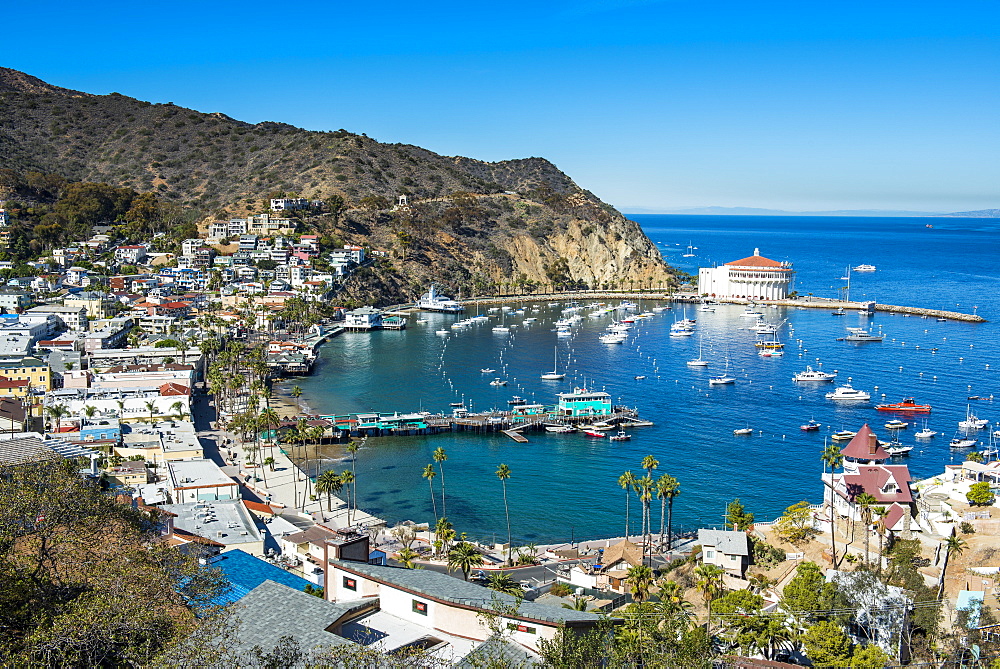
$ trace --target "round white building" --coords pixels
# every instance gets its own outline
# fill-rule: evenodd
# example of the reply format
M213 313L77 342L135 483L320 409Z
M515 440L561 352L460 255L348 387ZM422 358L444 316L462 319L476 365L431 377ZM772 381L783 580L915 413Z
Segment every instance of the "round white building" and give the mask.
M758 249L754 249L754 255L713 268L700 268L698 288L700 294L716 298L738 298L758 300L778 300L788 298L793 273L791 263L772 260L761 256Z

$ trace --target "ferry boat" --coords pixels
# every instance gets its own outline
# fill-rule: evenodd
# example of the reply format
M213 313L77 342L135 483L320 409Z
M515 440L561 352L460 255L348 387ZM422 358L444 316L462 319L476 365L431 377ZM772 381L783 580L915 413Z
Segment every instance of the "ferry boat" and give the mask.
M885 423L885 428L892 430L896 430L905 429L909 427L909 423L903 421L898 419L894 419Z
M869 264L863 264L853 268L853 272L875 272L877 268L873 265Z
M913 398L906 398L899 402L890 404L878 404L875 408L880 411L906 412L915 413L930 413L932 406L917 404Z
M855 389L848 384L839 387L834 391L826 394L826 399L845 401L870 401L870 393Z
M458 302L447 296L437 293L435 285L432 284L429 291L426 293L417 301L416 306L419 309L438 312L453 313L459 313L464 311L464 307Z
M819 370L813 370L811 366L807 366L806 370L798 373L793 376L793 381L798 382L831 382L836 378L837 374L836 372L830 373Z

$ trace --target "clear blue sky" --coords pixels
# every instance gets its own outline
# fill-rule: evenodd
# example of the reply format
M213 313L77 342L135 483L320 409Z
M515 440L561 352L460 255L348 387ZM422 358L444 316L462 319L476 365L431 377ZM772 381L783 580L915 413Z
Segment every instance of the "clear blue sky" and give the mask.
M5 5L2 65L22 70L58 85L96 93L118 92L135 97L224 113L246 121L277 120L312 129L348 129L384 141L418 144L440 153L492 160L536 156L549 158L584 187L619 207L749 206L794 209L878 208L947 211L1000 207L1000 5L995 0L820 2L676 0L601 0L491 3L301 2L38 3L15 0Z

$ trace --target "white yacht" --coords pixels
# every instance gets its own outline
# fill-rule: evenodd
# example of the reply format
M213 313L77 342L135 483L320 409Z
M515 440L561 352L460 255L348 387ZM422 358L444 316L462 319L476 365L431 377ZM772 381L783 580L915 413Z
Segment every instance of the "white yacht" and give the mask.
M847 328L849 334L843 339L847 341L862 342L882 342L886 336L880 332L878 334L874 334L863 328L852 328Z
M988 426L990 421L986 419L981 419L971 412L971 405L967 405L967 414L966 418L958 423L959 428L966 430L978 430Z
M558 364L557 349L554 349L554 367L552 372L543 373L540 378L544 380L560 380L565 378L565 373L558 372Z
M435 285L432 284L429 291L426 293L417 301L416 306L419 309L431 311L451 313L459 313L464 311L464 307L458 302L447 296L437 293Z
M849 401L869 401L871 398L869 393L855 389L848 384L839 387L834 391L826 394L826 399Z
M853 268L853 272L875 272L877 268L873 265L869 264L863 264Z
M831 382L836 378L837 374L836 372L830 373L819 370L813 370L811 366L807 366L806 370L798 373L793 376L793 381L798 382Z

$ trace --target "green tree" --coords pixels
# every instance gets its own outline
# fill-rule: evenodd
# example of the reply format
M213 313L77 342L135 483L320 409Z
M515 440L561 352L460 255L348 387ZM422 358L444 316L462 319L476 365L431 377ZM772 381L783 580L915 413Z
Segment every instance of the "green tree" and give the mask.
M506 481L511 477L511 469L505 464L500 464L495 474L502 484L503 492L503 496L508 533L507 552L507 556L506 563L511 566L511 550L512 538L510 522L509 510L506 491Z
M891 658L878 646L872 643L862 647L856 648L851 658L850 667L853 669L882 669L891 663Z
M66 406L61 404L56 404L58 405L46 406L45 411L55 423L55 430L58 434L61 428L61 420L70 414L70 412Z
M482 566L484 562L483 556L473 544L463 541L456 544L448 553L448 566L449 570L456 569L461 569L465 581L467 581L472 568Z
M634 601L638 602L642 602L649 598L650 591L653 581L653 573L651 568L644 564L629 567L625 580L630 586L630 590Z
M865 541L865 562L870 564L870 539L872 527L872 520L873 510L878 501L873 495L864 492L856 496L855 503L860 510L864 527L865 533L864 537Z
M737 497L727 505L725 521L727 528L731 526L733 530L742 531L748 531L754 523L754 514L746 511L743 505Z
M433 464L429 463L425 467L422 473L422 477L428 481L433 510L435 519L438 518L436 502L432 480L437 475Z
M150 418L149 419L151 425L154 424L154 417L157 411L156 403L152 401L148 401L145 403L145 407L149 414Z
M969 491L965 494L970 505L981 506L988 506L993 504L995 500L995 495L991 490L989 482L984 481L971 484Z
M659 542L661 551L663 550L665 537L665 526L672 530L670 526L672 522L672 505L673 499L679 492L679 483L676 478L668 474L664 474L657 480L656 487L656 494L661 502L660 533ZM665 506L669 500L670 504L670 519L671 523L666 523L666 511ZM666 549L670 551L670 540L666 545ZM667 535L669 538L669 531Z
M955 536L950 536L945 539L945 543L948 555L960 555L965 551L968 546L967 542L962 538Z
M349 470L344 470L340 475L340 479L343 485L348 487L347 502L348 502L347 515L347 522L349 526L352 524L352 505L350 502L352 489L355 483L355 479L353 473Z
M445 482L444 469L443 464L447 459L447 455L445 449L442 447L438 447L433 453L433 460L438 466L442 480L441 482L442 516L447 518L446 503Z
M629 500L631 491L636 481L634 474L630 471L626 471L619 477L618 482L619 486L625 490L626 507L625 512L625 540L630 536L629 507Z
M397 558L403 567L409 569L413 569L416 565L415 561L420 555L410 547L405 547L397 553Z
M523 590L517 582L507 573L496 571L488 575L486 584L488 588L495 591L512 595L518 597L523 597Z
M276 461L273 457L269 456L263 460L263 465L267 466L273 473L275 470L275 465Z
M562 608L583 612L588 611L589 600L585 597L581 596L574 596L572 602L573 603L563 603Z
M356 468L357 454L359 451L359 444L353 440L348 443L344 450L351 455L352 474L354 483L352 490L353 507L357 509L357 496L356 491L357 487L356 482L357 479L356 474Z
M813 562L806 561L799 564L796 569L796 575L783 587L781 603L782 608L796 616L801 620L805 620L816 611L829 610L833 605L837 587L832 583L828 583L819 565Z
M815 535L816 531L813 526L812 509L807 501L802 501L786 508L785 512L774 525L774 533L782 540L794 544L799 544L804 542Z
M332 496L338 493L342 490L344 484L340 476L332 470L326 470L317 477L315 487L318 494L326 494L328 503L328 511L332 511Z
M829 480L824 478L824 483L829 493L829 500L828 504L830 523L831 551L831 559L833 567L836 569L838 565L835 534L836 530L836 512L834 506L835 502L832 481L832 475L836 468L841 465L843 458L839 448L834 444L831 443L825 447L821 454L821 459L824 465L824 475L826 472L826 466L830 467L831 476Z
M706 603L708 616L707 619L706 629L710 634L711 630L712 603L723 590L723 578L724 570L716 565L708 564L702 564L695 568L694 573L696 580L696 588L701 594Z
M848 665L851 654L851 643L844 630L839 624L831 621L820 621L810 626L803 635L802 639L807 655L815 667L842 667Z

